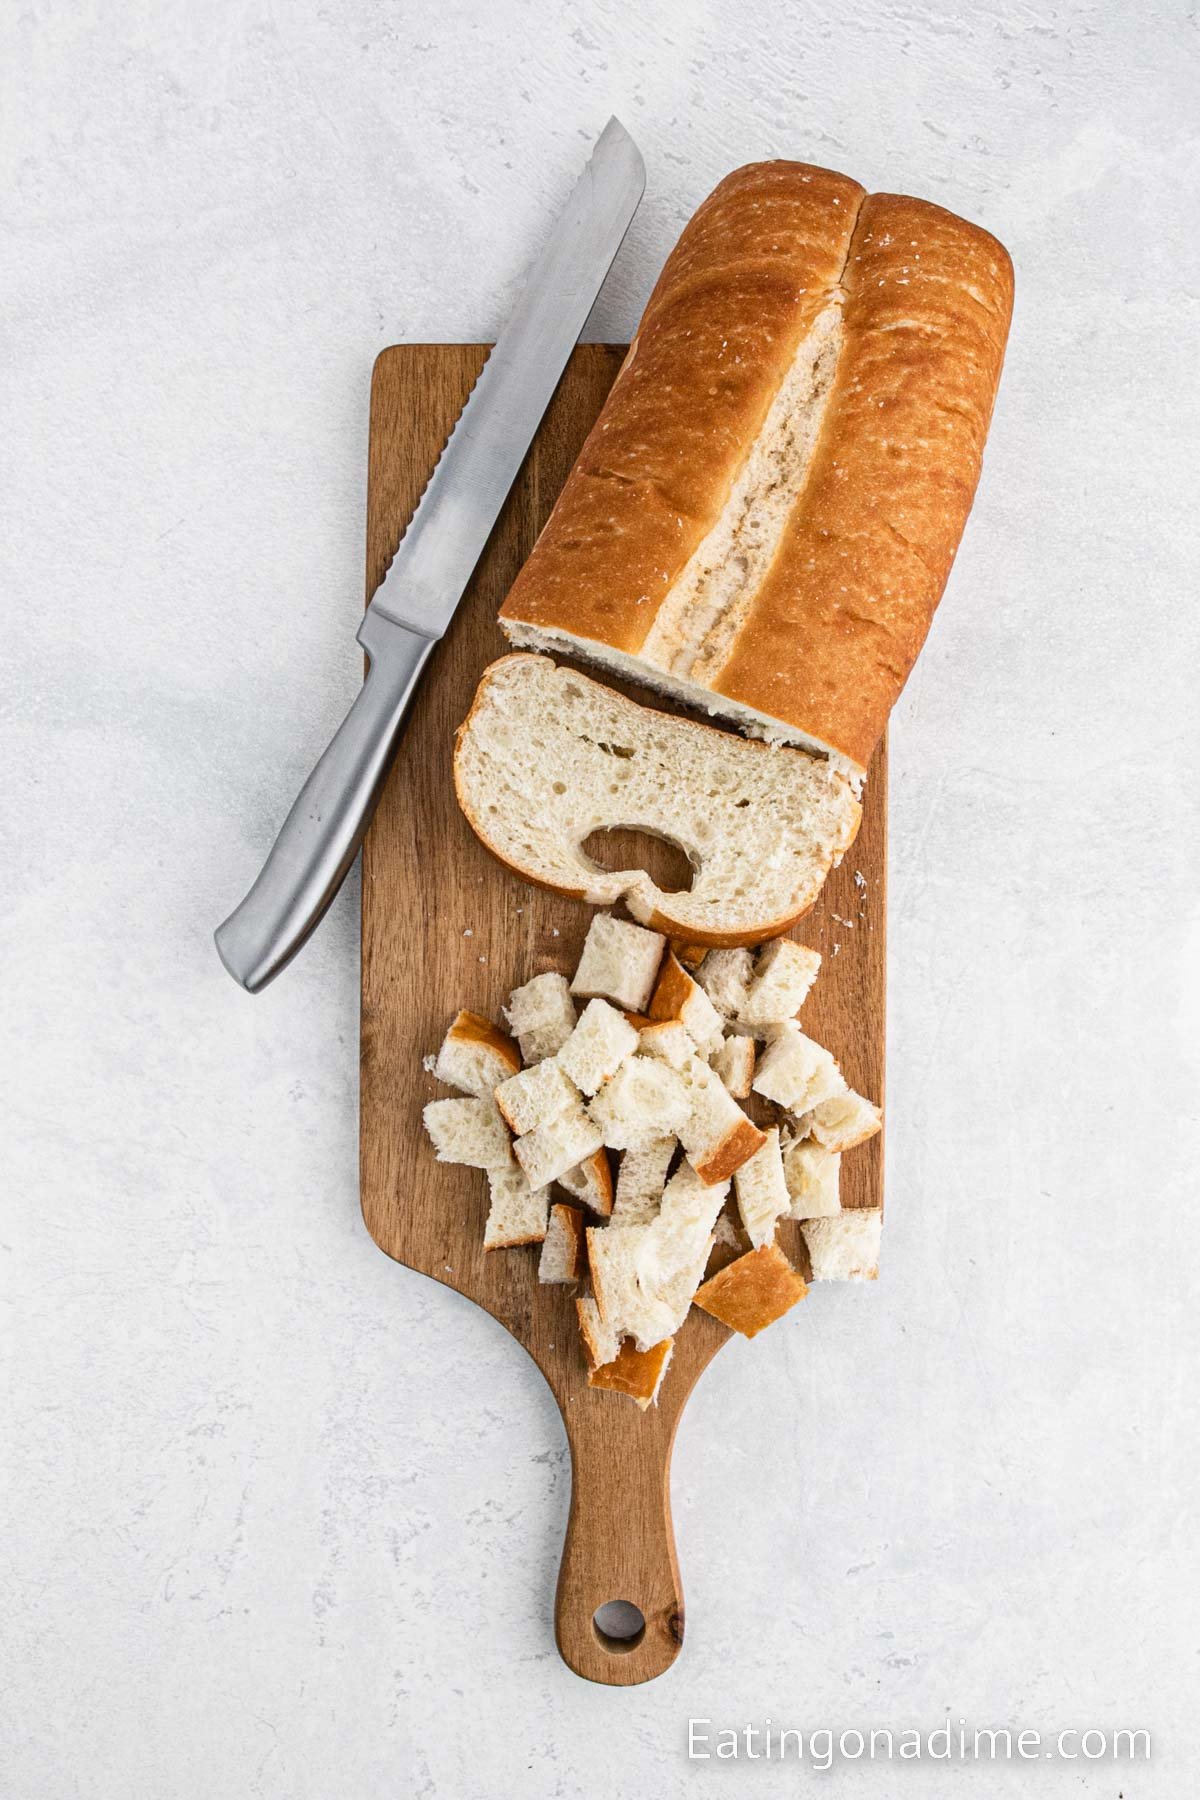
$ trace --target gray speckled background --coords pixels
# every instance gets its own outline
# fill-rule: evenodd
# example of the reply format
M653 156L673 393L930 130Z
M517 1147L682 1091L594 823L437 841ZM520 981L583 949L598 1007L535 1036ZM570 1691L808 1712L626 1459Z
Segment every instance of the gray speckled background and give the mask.
M687 1764L686 1718L816 1725L1147 1725L1156 1736L1149 1770L1057 1761L1021 1771L844 1767L826 1779L838 1794L1187 1796L1194 1778L1198 977L1197 865L1198 51L1196 21L1183 4L696 4L206 1L21 3L0 21L4 281L2 495L4 1206L12 1379L4 1432L0 1789L14 1800L206 1800L613 1795L796 1790L804 1769ZM570 1480L556 1410L530 1363L483 1314L388 1263L363 1232L356 1199L356 891L285 980L251 1003L219 971L208 933L239 893L357 683L368 371L391 339L491 335L592 134L616 109L644 148L650 190L588 335L624 337L678 228L715 179L742 160L793 154L933 198L983 221L1010 245L1018 270L1018 315L981 493L945 606L894 723L889 1221L884 1277L875 1288L820 1293L772 1336L722 1354L688 1408L675 1461L675 1505L690 1617L686 1652L668 1677L635 1692L589 1688L558 1662L549 1616Z

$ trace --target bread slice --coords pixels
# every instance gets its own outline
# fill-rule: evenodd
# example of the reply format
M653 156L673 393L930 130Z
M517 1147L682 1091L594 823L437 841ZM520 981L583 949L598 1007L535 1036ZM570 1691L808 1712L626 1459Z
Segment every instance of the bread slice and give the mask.
M702 724L646 708L542 656L514 653L487 668L456 742L454 773L459 806L484 845L525 879L602 906L622 898L640 923L699 944L753 943L780 933L810 909L831 866L853 840L861 814L849 781L823 761L800 750L775 749ZM580 847L592 831L630 826L669 839L685 850L697 871L689 892L665 893L643 869L605 870Z
M835 1060L828 1050L806 1036L794 1021L789 1021L775 1030L757 1067L752 1089L795 1115L806 1113L826 1099L845 1090L846 1084Z
M545 971L514 990L504 1011L512 1031L516 1034L524 1064L530 1065L555 1054L563 1047L575 1026L576 1012L565 976L556 971Z
M440 1100L428 1103L423 1110L423 1121L438 1161L485 1169L504 1169L512 1166L513 1155L509 1134L493 1098L472 1097Z
M490 1097L497 1086L521 1068L521 1059L513 1042L489 1020L473 1012L462 1010L456 1015L439 1049L432 1071L437 1079L470 1095L482 1098Z
M586 1267L583 1214L579 1209L563 1203L551 1203L538 1268L538 1280L546 1284L573 1284L581 1280Z
M579 1090L589 1096L594 1095L601 1086L637 1048L638 1034L621 1013L602 999L592 999L586 1006L569 1038L557 1055L558 1063Z
M607 1152L601 1147L576 1166L557 1178L558 1185L587 1206L598 1216L606 1218L612 1213L614 1201L614 1188L611 1168Z
M645 1147L664 1136L676 1136L689 1118L693 1104L689 1086L683 1075L664 1061L641 1055L628 1058L611 1078L603 1084L589 1105L589 1115L602 1132L604 1144L611 1149L628 1150Z
M762 1146L766 1136L743 1112L712 1068L698 1057L693 1057L683 1072L691 1093L692 1109L678 1134L688 1160L703 1182L710 1183L727 1182L734 1172Z
M798 1122L798 1130L808 1134L827 1150L840 1153L856 1147L879 1131L882 1125L882 1114L878 1107L852 1089L825 1099L804 1114Z
M643 1054L664 1061L677 1070L683 1069L691 1057L696 1054L696 1045L683 1023L679 1019L649 1020L639 1031L639 1048Z
M776 1243L769 1243L754 1250L727 1265L704 1283L694 1297L696 1305L742 1335L753 1337L788 1311L808 1293L807 1285Z
M757 1249L774 1240L778 1220L789 1212L791 1200L784 1172L778 1126L766 1132L766 1140L760 1149L735 1172L734 1183L741 1221L753 1247Z
M697 980L720 1014L728 1021L736 1019L753 975L754 959L750 950L744 947L712 950L705 961L695 972Z
M588 1385L594 1388L614 1391L631 1397L643 1412L656 1401L673 1352L674 1338L670 1338L642 1352L629 1340L624 1341L613 1359L600 1366L589 1368Z
M619 1168L611 1222L613 1226L647 1223L657 1215L676 1143L673 1136L662 1136L641 1147L629 1150L623 1155Z
M572 994L587 998L598 997L607 999L624 1010L643 1012L653 990L666 939L662 934L616 918L606 913L597 913L591 920L577 972L571 983Z
M575 1101L562 1112L513 1142L512 1151L534 1187L543 1187L559 1180L601 1147L601 1135L579 1101Z
M845 1209L833 1217L819 1217L802 1222L801 1229L809 1255L813 1280L841 1280L872 1281L877 1278L881 1237L882 1215L880 1209Z
M487 1171L490 1202L483 1243L485 1251L542 1241L546 1236L550 1194L546 1187L534 1188L520 1168L513 1164L506 1168L492 1168Z
M523 1135L557 1116L579 1098L579 1091L554 1057L543 1060L511 1076L495 1089L495 1102L510 1129L517 1135Z
M737 1016L740 1024L762 1037L768 1028L796 1017L815 980L821 964L820 954L788 938L781 938L762 948L755 965L754 975Z
M841 1211L839 1194L840 1156L826 1149L814 1140L789 1142L783 1152L783 1167L790 1200L789 1217L801 1220L833 1215Z
M739 1100L748 1098L751 1093L756 1061L756 1046L753 1036L729 1035L711 1057L711 1066L733 1098Z
M722 1042L724 1029L722 1017L701 985L679 962L673 952L668 951L663 961L650 1003L650 1015L653 1020L668 1021L677 1020L683 1025L699 1051L706 1055L715 1050Z

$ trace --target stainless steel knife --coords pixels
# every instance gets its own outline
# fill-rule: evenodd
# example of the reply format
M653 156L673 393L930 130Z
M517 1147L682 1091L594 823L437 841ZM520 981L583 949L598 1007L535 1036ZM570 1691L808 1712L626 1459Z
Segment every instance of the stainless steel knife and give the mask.
M356 636L369 657L368 675L352 708L295 801L252 889L214 934L225 969L249 992L258 992L286 966L316 928L353 863L392 763L405 717L430 654L444 634L642 196L646 174L638 149L615 117L607 125L528 277L517 306L482 370Z

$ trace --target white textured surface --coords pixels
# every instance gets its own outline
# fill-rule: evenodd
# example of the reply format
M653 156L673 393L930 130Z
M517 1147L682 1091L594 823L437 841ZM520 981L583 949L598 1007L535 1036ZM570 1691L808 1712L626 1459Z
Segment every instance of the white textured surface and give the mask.
M1184 5L912 4L435 4L26 1L0 24L5 289L3 495L4 1234L13 1265L2 1574L0 1788L16 1800L327 1800L327 1796L692 1794L684 1722L893 1723L1147 1724L1158 1739L1150 1772L1047 1763L1031 1779L1040 1795L1187 1795L1195 1751L1196 1434L1197 750L1197 33ZM690 1618L686 1652L668 1677L631 1693L589 1688L558 1662L549 1617L569 1483L558 1417L532 1366L485 1316L384 1260L362 1230L356 1200L356 895L351 891L287 979L251 1003L219 971L208 933L242 887L357 683L367 385L372 355L393 338L487 337L503 318L526 258L610 109L623 115L645 149L650 192L589 335L623 336L685 215L728 167L761 154L796 154L946 202L994 228L1018 264L1018 317L981 495L946 605L894 727L889 1233L878 1287L819 1295L776 1334L719 1357L688 1409L675 1460L675 1507ZM923 1796L1016 1792L1022 1777L930 1766L900 1783ZM887 1793L894 1777L854 1766L831 1778L838 1792ZM804 1771L757 1768L762 1791L791 1791Z

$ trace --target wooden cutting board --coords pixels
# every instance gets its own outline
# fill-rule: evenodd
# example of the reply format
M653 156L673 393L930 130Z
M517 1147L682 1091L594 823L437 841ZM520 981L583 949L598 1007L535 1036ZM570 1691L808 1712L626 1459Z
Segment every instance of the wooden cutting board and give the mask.
M497 1018L511 988L546 968L573 970L592 909L527 886L485 853L456 808L451 777L452 741L484 667L507 648L495 622L497 609L537 535L621 364L624 347L591 345L577 349L449 633L428 668L398 759L364 848L362 891L361 1192L365 1224L383 1251L486 1307L527 1349L550 1384L562 1412L572 1455L573 1490L556 1603L556 1638L565 1661L583 1677L615 1686L644 1682L669 1667L683 1644L684 1611L669 1511L669 1461L680 1413L698 1376L730 1334L695 1308L681 1332L657 1407L644 1414L625 1397L588 1388L571 1291L537 1284L537 1247L483 1254L481 1242L487 1203L483 1174L435 1162L421 1125L422 1105L445 1092L421 1066L460 1006ZM883 749L872 768L860 836L797 935L826 958L804 1016L806 1030L835 1052L853 1086L881 1100L884 1070L886 769ZM483 346L407 345L385 350L375 365L371 400L367 594L376 588L487 352ZM882 1198L882 1138L847 1155L841 1180L844 1205L876 1206ZM755 1343L755 1354L771 1357L782 1333L821 1330L819 1289ZM592 1623L597 1608L613 1599L635 1603L645 1626L633 1640L607 1638ZM604 861L628 867L628 849L662 881L672 854L634 838L605 850ZM799 1227L785 1222L780 1241L807 1274Z

